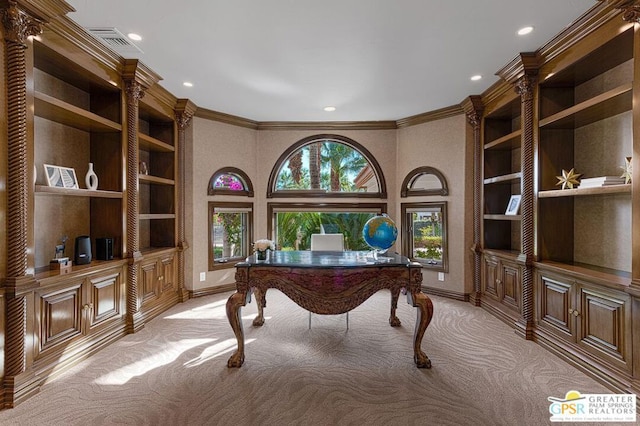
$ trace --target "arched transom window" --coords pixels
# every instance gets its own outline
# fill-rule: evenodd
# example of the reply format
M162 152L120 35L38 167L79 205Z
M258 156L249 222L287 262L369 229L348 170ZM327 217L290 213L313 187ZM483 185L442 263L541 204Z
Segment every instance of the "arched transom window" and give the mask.
M299 141L288 149L278 160L270 176L268 197L308 197L325 196L338 197L342 196L357 197L371 197L386 198L386 189L381 169L373 157L365 148L349 138L337 135L316 135Z
M210 179L207 191L208 195L236 195L253 197L253 189L251 181L248 177L242 170L232 167L225 167L215 172Z

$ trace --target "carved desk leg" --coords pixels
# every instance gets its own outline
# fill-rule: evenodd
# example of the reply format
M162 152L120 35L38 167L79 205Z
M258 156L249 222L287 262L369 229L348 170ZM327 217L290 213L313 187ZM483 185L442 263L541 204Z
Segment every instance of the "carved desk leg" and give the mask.
M228 319L237 340L238 347L236 351L229 359L227 364L229 368L237 367L241 367L244 361L244 336L241 318L241 307L246 305L248 296L246 292L236 292L229 297L226 306L226 311Z
M255 296L256 301L258 310L258 314L253 321L253 326L262 326L265 322L263 310L266 305L266 289L264 292L258 288L253 288L253 292Z
M399 297L400 289L395 289L390 289L391 295L391 312L389 320L389 324L393 327L397 327L401 326L401 322L396 315L397 306Z
M425 332L433 316L433 305L431 300L424 293L418 292L412 293L408 292L407 295L413 306L417 308L417 317L414 335L414 361L418 368L431 368L431 362L425 353L421 349L421 343Z

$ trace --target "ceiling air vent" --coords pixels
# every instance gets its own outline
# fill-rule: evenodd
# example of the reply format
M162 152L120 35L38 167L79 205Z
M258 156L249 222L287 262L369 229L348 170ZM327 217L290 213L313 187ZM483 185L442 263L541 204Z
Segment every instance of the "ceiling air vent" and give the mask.
M133 43L128 38L115 28L88 28L88 31L98 38L104 43L113 49L118 53L124 56L143 53L141 49Z

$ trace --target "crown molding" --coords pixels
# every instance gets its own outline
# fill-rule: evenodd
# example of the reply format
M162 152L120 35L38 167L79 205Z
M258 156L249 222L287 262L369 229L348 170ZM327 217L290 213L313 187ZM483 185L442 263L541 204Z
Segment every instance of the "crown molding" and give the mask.
M524 52L519 54L510 62L502 68L495 74L511 84L515 84L524 74L532 75L536 74L539 67L540 59L536 52Z
M396 122L397 128L401 128L408 127L432 121L440 120L446 118L456 116L464 113L463 108L458 104L432 111L397 120Z
M63 55L69 49L68 43L79 49L85 54L101 68L108 70L109 77L103 77L113 82L119 87L121 86L122 59L120 55L100 41L90 33L75 22L66 16L59 16L58 18L46 24L41 37L45 46L53 48Z
M62 0L14 0L17 5L22 8L34 17L46 23L60 16L66 15L70 12L75 12L74 8L66 2ZM9 2L6 0L2 0L0 3L0 8L4 8Z
M356 121L352 122L348 121L341 122L335 121L337 122L258 122L258 130L387 130L391 129L395 130L397 127L395 121Z
M607 22L612 20L613 18L621 16L621 11L616 9L623 3L630 3L627 1L615 1L607 3L603 0L599 0L599 2L574 21L565 29L537 50L541 65L572 49L578 42L601 27Z
M195 112L195 117L211 120L246 128L253 129L258 129L259 123L255 121L225 113L214 111L207 109L198 107Z

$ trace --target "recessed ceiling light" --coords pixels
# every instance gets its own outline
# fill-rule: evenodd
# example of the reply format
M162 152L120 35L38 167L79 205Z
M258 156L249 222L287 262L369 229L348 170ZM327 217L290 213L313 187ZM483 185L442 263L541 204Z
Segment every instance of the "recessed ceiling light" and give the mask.
M135 33L129 33L128 32L127 37L134 41L141 41L142 39L143 38L139 35Z
M326 106L325 108L324 106L324 111L328 112L332 112L336 110L336 107L332 106Z
M186 81L182 83L184 84L183 85L186 87L193 87L193 83Z
M481 79L483 77L480 75L475 75L470 78L473 81L477 81Z
M533 31L534 27L530 26L526 26L528 27L524 27L517 31L517 34L520 35L525 35L530 33Z

